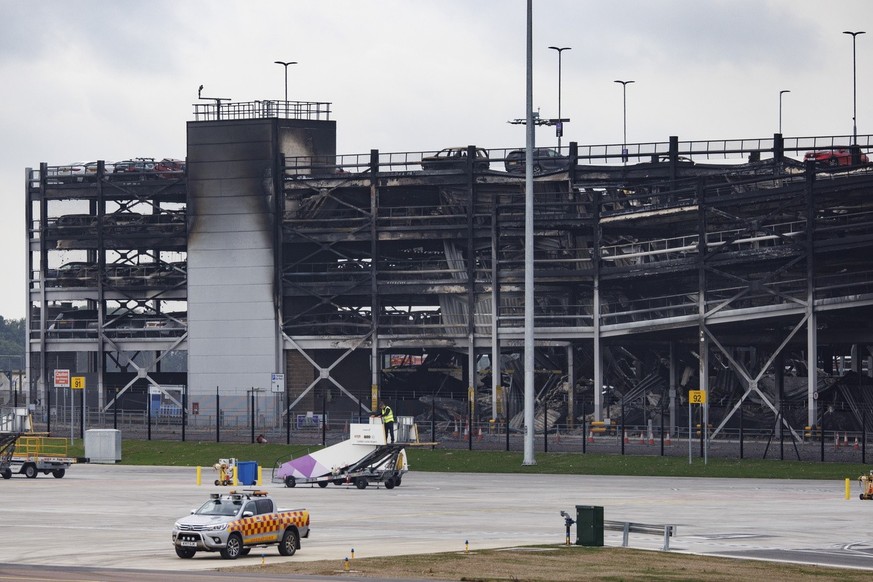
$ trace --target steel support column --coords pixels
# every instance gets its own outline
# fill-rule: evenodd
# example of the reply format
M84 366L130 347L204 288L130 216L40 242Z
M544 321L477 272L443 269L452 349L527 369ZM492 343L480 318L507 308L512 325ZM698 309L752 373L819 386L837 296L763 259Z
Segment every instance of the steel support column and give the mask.
M809 161L806 165L806 174L807 178L805 191L807 211L806 224L807 286L806 315L807 337L807 425L811 427L816 425L817 417L817 394L818 372L817 357L818 353L817 336L817 315L815 309L814 244L815 220L814 188L815 184L815 162Z
M379 352L378 307L377 264L378 248L377 244L378 236L377 229L378 195L379 153L377 149L371 149L370 154L370 212L371 254L372 258L371 271L371 331L371 410L377 410L379 406L381 369L379 361Z
M575 390L575 377L574 354L574 347L571 341L566 347L567 363L567 382L568 386L567 397L567 427L569 431L575 428L575 400L574 396Z
M703 455L706 463L708 448L708 418L709 396L709 348L708 335L706 327L706 284L707 230L705 191L702 182L698 181L697 191L698 209L698 277L698 339L699 385L698 389L704 391L704 402L701 417L701 432L704 448ZM692 409L689 405L689 414ZM671 137L671 148L673 143ZM691 437L689 433L689 443Z
M598 190L593 197L593 208L594 220L592 252L593 275L592 279L593 289L592 303L593 321L593 363L594 421L603 421L603 404L602 400L603 380L602 359L600 337L601 316L600 291L599 287L600 279L600 259L601 231L600 222L601 194Z
M496 422L498 410L498 395L502 382L502 367L500 357L499 332L498 320L500 300L499 295L499 282L498 255L497 251L498 245L497 222L498 222L497 195L493 194L492 202L491 245L491 283L492 287L491 298L491 368L492 384L491 401L492 411L491 418ZM508 420L507 411L504 411L504 415Z
M677 387L677 378L676 361L675 346L674 342L670 342L669 349L669 426L670 434L674 434L676 427L676 415Z

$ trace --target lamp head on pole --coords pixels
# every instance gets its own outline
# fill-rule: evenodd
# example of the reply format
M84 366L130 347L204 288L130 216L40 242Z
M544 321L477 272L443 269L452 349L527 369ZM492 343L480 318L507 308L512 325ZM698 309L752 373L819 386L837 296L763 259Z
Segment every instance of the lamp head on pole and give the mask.
M295 65L298 63L295 61L280 61L278 60L273 63L281 65L284 67L285 89L285 106L287 110L288 94L288 65Z
M789 90L779 90L779 116L778 131L781 136L782 133L782 96L786 93L792 92Z
M856 67L856 38L858 35L865 34L865 31L843 31L843 34L851 35L853 40L853 57L852 61L853 73L853 113L852 117L853 121L853 144L857 147L857 90Z
M558 141L558 151L561 151L561 138L563 134L563 124L561 108L561 74L562 52L566 50L571 50L571 47L566 47L548 46L549 49L557 51L558 55L558 119L556 123L556 133Z

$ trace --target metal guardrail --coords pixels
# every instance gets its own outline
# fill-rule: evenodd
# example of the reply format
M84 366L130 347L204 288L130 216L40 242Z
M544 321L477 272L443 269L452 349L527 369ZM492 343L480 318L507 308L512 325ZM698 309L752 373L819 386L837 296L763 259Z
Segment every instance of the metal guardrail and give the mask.
M850 135L783 137L780 142L777 137L732 139L644 142L633 144L595 144L589 145L575 144L554 149L562 156L572 156L572 148L576 148L576 164L581 166L603 164L623 166L622 147L628 148L627 159L629 163L667 163L672 159L679 161L724 161L728 163L746 162L751 159L768 160L780 155L799 162L808 151L849 147L855 138ZM421 170L421 158L436 155L436 150L406 152L377 152L374 160L373 153L341 154L334 156L306 156L285 158L285 166L288 177L304 175L331 175L342 178L344 174L357 174L369 171L372 163L376 162L381 172L401 172ZM486 148L492 169L503 170L503 164L511 151L520 148ZM868 153L873 149L873 135L858 135L856 143L861 150Z
M659 534L663 534L664 538L663 551L669 551L669 538L676 535L676 525L658 525L610 520L604 520L603 524L605 530L619 531L623 531L623 536L622 547L628 547L629 533Z

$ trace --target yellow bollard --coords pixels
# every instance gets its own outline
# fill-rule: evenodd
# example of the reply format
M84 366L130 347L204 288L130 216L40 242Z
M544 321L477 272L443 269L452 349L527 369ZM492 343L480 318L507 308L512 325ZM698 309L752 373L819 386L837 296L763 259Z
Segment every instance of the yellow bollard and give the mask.
M349 558L347 557L344 559L343 570L347 572L350 571L350 567Z
M354 548L351 548L351 559L354 559L355 557L355 553Z
M845 482L845 498L846 500L850 499L850 479L846 477Z
M238 469L236 465L237 464L234 464L232 472L232 484L235 488L238 484Z
M465 553L468 553L469 551L469 541L467 540L465 540Z
M200 486L202 481L202 468L201 466L197 466L196 471L196 483L199 487Z
M257 468L257 486L261 487L262 483L262 469L260 465L258 465Z

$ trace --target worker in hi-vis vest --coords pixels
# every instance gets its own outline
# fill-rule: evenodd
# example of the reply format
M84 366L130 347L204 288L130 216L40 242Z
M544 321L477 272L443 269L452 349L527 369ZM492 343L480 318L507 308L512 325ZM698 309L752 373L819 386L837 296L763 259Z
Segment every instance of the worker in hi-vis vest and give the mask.
M371 417L381 417L384 425L390 438L390 443L394 443L395 438L394 435L394 415L392 410L384 401L380 401L380 410L378 414L374 413Z

